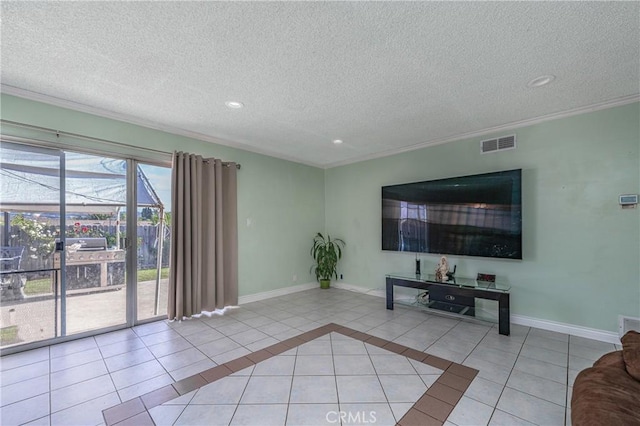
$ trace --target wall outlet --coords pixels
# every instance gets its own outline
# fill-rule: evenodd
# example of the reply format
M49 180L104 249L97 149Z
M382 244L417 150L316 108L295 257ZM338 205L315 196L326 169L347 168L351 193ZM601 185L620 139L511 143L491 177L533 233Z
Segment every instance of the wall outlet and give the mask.
M295 273L292 277L292 281L295 282L297 282L298 277L297 276Z
M343 274L340 274L340 280L344 279L343 278Z

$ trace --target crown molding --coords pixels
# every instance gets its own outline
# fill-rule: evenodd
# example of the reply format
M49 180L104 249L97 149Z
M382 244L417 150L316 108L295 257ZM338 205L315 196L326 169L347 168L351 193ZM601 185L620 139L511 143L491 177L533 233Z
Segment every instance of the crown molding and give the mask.
M329 169L361 162L390 156L465 139L479 137L494 133L517 130L521 128L554 120L625 105L640 101L640 94L630 95L603 102L506 124L427 141L401 148L383 151L342 161L325 164L310 162L293 156L289 156L269 150L257 148L241 143L213 137L208 135L158 123L68 100L27 90L4 84L0 84L0 92L5 94L97 116L115 120L151 129L210 143L229 147L257 154L263 155L322 169Z
M328 169L374 159L381 158L443 144L460 140L484 136L489 134L516 130L520 128L526 127L546 122L582 114L611 108L625 105L637 102L640 102L640 94L634 94L599 103L524 120L518 121L467 133L462 133L444 138L436 139L405 147L381 152L363 156L353 159L333 163L323 166L324 169Z
M323 169L324 165L307 161L296 157L284 155L268 150L257 148L241 143L217 138L204 134L166 125L148 120L138 118L128 115L72 101L11 86L4 84L0 84L0 92L9 95L75 111L127 123L170 134L186 137L204 142L215 144L257 154L263 155L310 166Z

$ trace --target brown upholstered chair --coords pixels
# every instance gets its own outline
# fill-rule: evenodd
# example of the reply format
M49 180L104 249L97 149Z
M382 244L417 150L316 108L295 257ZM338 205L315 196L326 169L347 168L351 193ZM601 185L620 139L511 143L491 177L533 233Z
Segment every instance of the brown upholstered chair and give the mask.
M628 331L622 339L623 350L607 353L592 365L594 366L581 371L574 382L571 404L571 420L573 426L598 426L602 425L613 426L640 426L640 333L633 331Z

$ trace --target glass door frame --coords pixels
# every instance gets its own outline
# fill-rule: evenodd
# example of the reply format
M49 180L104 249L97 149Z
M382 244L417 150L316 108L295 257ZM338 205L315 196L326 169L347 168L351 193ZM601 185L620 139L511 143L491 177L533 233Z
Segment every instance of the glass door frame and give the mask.
M18 142L2 136L1 141L3 148L30 153L37 153L53 157L58 159L58 198L59 232L58 238L61 244L56 244L54 235L54 244L55 248L52 254L52 269L59 269L51 273L57 276L53 278L56 283L54 290L54 326L53 337L34 341L19 345L0 349L0 354L3 355L30 349L66 340L66 296L66 262L64 249L66 240L66 208L65 204L66 178L66 158L64 150L40 145ZM55 262L56 254L59 259L59 265Z
M167 229L168 225L165 216L166 211L162 210L158 211L160 224L159 237L159 246L164 248L156 253L157 258L155 263L156 267L156 274L154 306L154 315L140 319L139 317L140 309L140 300L138 300L138 292L140 283L136 281L135 297L134 320L134 325L139 325L168 318L166 313L157 314L160 310L160 305L163 301L161 296L162 292L161 288L162 274L162 255L169 246L165 246L163 242L164 238L163 230ZM135 171L138 172L138 166L150 166L172 170L171 164L154 161L149 161L133 160L135 165ZM137 237L138 225L138 218L136 213L135 232ZM136 242L135 253L138 254L138 247L137 246L138 240L136 237ZM160 199L157 192L152 188L154 195ZM140 206L137 204L138 200L136 195L136 211ZM137 279L137 261L135 273ZM168 301L164 299L165 304ZM146 171L141 169L143 173Z
M60 186L59 192L60 202L60 233L59 237L61 244L60 251L56 246L56 252L58 252L60 259L59 285L60 291L60 337L66 337L66 286L66 155L64 150L58 150L60 159L59 172ZM58 336L56 329L56 338Z
M55 344L97 335L164 319L167 315L161 315L137 321L137 169L139 163L167 167L166 162L150 160L140 161L123 154L85 150L80 147L66 146L57 148L44 141L40 143L36 140L2 135L2 144L18 149L29 151L37 151L60 157L60 233L59 237L65 249L66 239L66 152L84 153L91 155L102 155L127 160L126 181L127 194L126 199L126 238L124 246L126 253L125 279L126 285L126 319L125 323L77 333L70 335L66 335L66 312L67 308L66 297L66 267L65 250L60 255L60 279L59 285L60 309L60 332L54 337L0 349L0 355L6 355Z
M127 295L126 296L126 323L128 328L136 325L137 309L137 172L138 162L131 159L127 159L127 170L126 227L126 237L125 241L126 261L125 278Z

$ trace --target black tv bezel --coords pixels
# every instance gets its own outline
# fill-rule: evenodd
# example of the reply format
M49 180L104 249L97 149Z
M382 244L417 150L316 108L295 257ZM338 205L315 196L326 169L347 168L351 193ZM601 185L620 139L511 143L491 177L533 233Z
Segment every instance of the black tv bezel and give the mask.
M385 199L384 194L385 188L401 187L411 185L417 185L425 183L433 183L444 182L459 179L472 178L518 172L519 193L520 205L520 236L518 256L490 256L471 254L463 254L444 252L418 251L392 250L384 247L384 234L383 230L384 222L383 211L381 210L381 233L380 238L381 250L384 252L409 253L418 254L418 253L435 255L444 255L460 257L465 257L480 258L496 260L523 260L523 235L524 231L523 222L523 212L522 208L523 204L522 192L522 168L501 170L497 171L450 177L410 182L399 184L385 185L381 187L381 208L384 208L383 203Z

